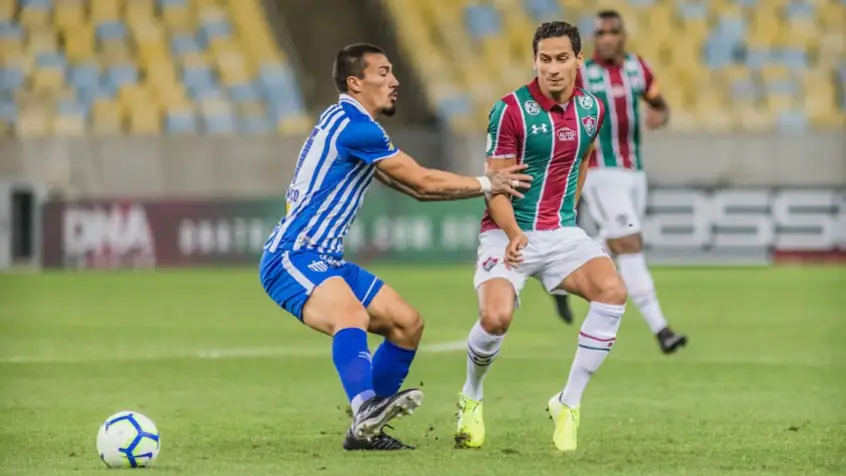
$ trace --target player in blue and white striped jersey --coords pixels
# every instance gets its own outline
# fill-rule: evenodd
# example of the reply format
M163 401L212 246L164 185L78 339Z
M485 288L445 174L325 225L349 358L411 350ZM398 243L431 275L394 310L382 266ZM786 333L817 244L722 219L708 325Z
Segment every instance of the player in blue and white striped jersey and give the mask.
M420 200L453 200L502 193L521 196L517 188L527 188L532 177L517 173L526 167L521 165L477 177L468 177L422 167L412 158L396 148L375 117L394 115L399 83L386 56L377 46L364 44L346 46L335 58L332 74L341 99L324 112L303 146L287 194L287 211L267 240L260 266L260 278L265 291L277 304L313 329L333 337L333 360L354 412L354 418L343 445L346 450L394 450L412 448L383 433L383 428L390 419L411 412L422 403L422 392L417 389L399 390L409 370L422 334L423 324L420 315L392 289L368 271L343 259L343 239L353 222L373 178ZM385 340L371 358L366 337L368 331L384 336Z

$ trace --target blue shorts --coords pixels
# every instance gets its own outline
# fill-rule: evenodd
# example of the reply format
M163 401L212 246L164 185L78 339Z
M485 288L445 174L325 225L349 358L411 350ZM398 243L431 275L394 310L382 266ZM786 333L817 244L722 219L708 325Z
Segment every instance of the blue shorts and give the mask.
M314 289L329 278L340 277L345 281L359 301L366 309L384 284L382 280L366 270L353 263L337 260L309 250L288 250L280 249L272 253L265 250L260 263L260 279L264 289L274 302L301 321L304 306Z

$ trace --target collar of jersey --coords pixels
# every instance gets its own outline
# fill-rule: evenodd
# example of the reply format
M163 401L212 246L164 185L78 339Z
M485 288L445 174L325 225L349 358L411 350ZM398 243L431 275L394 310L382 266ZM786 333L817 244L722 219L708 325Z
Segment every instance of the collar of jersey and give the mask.
M355 107L370 118L372 118L368 111L356 100L351 96L347 94L343 93L339 95L339 103L349 103Z
M561 105L552 99L545 96L541 92L537 77L528 86L529 91L534 100L539 104L544 111L550 111L553 107L558 106L564 111L571 100L569 100ZM578 93L578 89L574 87L573 96L574 98Z

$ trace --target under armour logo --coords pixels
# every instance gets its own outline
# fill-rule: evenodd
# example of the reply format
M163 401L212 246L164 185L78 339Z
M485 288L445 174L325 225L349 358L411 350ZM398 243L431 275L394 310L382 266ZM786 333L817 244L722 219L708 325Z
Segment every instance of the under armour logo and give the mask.
M311 270L315 272L324 272L328 271L329 267L330 266L326 263L321 261L314 261L307 266L310 270Z
M548 133L549 131L547 124L543 124L537 125L538 124L534 124L531 126L532 134L535 135L543 133Z

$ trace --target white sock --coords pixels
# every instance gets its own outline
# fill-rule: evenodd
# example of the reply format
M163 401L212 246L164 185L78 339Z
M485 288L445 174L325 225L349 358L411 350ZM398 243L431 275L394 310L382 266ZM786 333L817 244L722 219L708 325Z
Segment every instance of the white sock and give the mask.
M471 399L479 401L483 398L483 381L486 374L497 355L500 349L504 335L496 335L490 334L482 328L478 320L471 330L468 339L467 366L467 377L462 392Z
M653 280L646 264L645 258L642 253L617 255L617 264L618 270L627 288L630 297L640 312L653 334L656 334L668 325L661 308L657 296Z
M566 386L559 396L559 401L571 408L579 405L584 391L593 374L597 371L607 356L616 339L616 335L625 309L625 305L615 305L592 302L586 318L581 327L578 338L578 348L570 372Z

